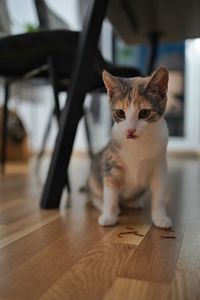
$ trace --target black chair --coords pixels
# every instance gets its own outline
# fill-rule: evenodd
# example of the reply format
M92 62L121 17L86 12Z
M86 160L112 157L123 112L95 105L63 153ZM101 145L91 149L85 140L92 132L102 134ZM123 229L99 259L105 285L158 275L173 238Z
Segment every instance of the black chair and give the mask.
M40 85L43 81L46 84L47 79L55 85L56 79L55 81L57 75L61 81L64 78L70 78L71 70L73 62L74 52L79 34L76 32L68 32L61 30L56 30L58 31L48 32L44 31L32 33L27 33L18 35L8 36L0 39L0 76L5 78L5 83L4 124L5 125L7 121L7 108L9 97L10 87L13 82L35 78L39 79ZM5 158L5 139L2 139L2 150L3 154L1 157L2 167L4 166ZM55 103L56 111L58 118L60 112L59 107L59 103L55 97ZM4 126L3 137L6 137L6 126Z
M31 33L27 33L5 37L0 39L0 76L5 77L5 95L3 115L3 128L2 137L1 160L2 173L4 169L6 158L7 121L7 116L9 96L10 87L13 82L33 78L39 78L40 80L49 80L51 83L53 88L55 104L55 114L59 123L60 109L58 95L60 91L67 91L70 85L70 80L73 68L79 34L80 33L72 31L60 29L58 30L45 30ZM101 75L104 68L116 76L129 77L140 76L141 74L139 70L132 68L126 68L116 67L110 63L105 61L98 50L96 48L96 58L93 67L93 73L92 80L87 87L87 91L90 92L96 90L104 91L104 87ZM70 190L68 177L66 174L66 181L68 185L68 190ZM80 116L81 119L83 113Z

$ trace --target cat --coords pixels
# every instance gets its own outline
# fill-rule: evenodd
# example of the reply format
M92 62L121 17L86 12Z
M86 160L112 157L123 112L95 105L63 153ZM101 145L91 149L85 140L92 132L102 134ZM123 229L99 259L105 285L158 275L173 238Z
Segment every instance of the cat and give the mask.
M136 208L142 207L141 198L147 190L150 190L152 195L151 212L152 220L155 226L162 228L168 228L172 227L172 221L167 215L165 206L165 202L167 174L166 151L168 136L168 131L164 117L163 118L167 101L168 73L167 68L161 67L148 77L123 78L115 77L106 71L103 71L102 75L109 99L109 103L114 123L112 130L110 141L104 149L96 154L91 165L91 172L88 182L92 203L102 212L97 222L103 226L111 226L117 224L119 212L119 204L123 203Z

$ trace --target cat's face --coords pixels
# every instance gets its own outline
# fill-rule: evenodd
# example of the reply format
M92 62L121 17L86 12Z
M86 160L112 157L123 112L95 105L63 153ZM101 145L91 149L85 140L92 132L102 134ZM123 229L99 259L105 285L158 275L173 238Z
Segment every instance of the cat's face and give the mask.
M110 108L114 122L120 131L129 139L134 139L139 138L143 131L151 124L158 121L163 115L165 110L167 98L168 72L164 67L161 67L154 72L152 76L148 77L123 78L115 77L110 74L106 71L103 72L103 78L109 97Z

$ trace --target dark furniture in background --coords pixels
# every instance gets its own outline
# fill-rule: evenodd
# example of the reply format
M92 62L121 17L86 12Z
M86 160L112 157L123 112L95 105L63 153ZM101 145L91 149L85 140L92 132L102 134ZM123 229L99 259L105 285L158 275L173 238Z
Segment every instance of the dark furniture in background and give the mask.
M59 29L55 30L43 30L36 32L8 36L0 39L0 76L5 77L5 93L2 141L1 158L1 166L3 173L6 159L7 120L8 109L9 93L12 82L34 78L40 79L40 85L43 79L45 85L48 80L52 85L54 95L55 107L54 111L58 121L60 131L63 126L63 119L61 113L58 95L60 91L67 91L71 86L71 78L76 68L76 64L80 58L77 49L80 33L64 29ZM80 119L83 115L83 109L82 105L87 92L91 92L95 90L105 91L101 75L103 69L106 69L115 75L128 77L139 76L140 72L137 69L131 68L116 67L110 63L105 61L98 50L95 43L95 47L87 53L88 59L85 69L89 71L88 78L86 73L84 79L78 82L77 92L84 90L83 98L81 99L77 96L74 102L75 107L69 118L70 122L69 127L71 132L75 134L76 128ZM68 190L69 190L69 182L67 174L67 167L65 163L64 170L59 176L59 185L61 191L67 182ZM66 153L71 153L72 142L66 138L66 145L63 149ZM57 207L58 203L51 205L42 203L42 207ZM67 98L64 111L70 109L69 105L70 103ZM36 4L40 3L44 3L43 9L47 8L44 0L35 1ZM58 181L54 181L55 189Z
M39 84L46 84L47 80L52 83L54 93L55 111L58 121L60 114L60 108L58 98L58 82L57 78L62 81L61 79L70 78L73 65L72 61L74 57L74 48L76 47L79 33L75 32L69 32L61 30L57 30L53 31L43 31L10 36L0 39L0 75L5 78L5 92L3 126L1 161L2 173L4 169L6 158L7 123L7 113L10 89L13 82L35 78L39 79Z

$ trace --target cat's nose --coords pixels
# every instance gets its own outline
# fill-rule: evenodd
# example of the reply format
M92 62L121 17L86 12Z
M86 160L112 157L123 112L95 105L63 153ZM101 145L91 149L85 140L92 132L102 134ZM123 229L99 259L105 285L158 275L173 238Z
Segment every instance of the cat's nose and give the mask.
M136 129L127 129L127 133L130 135L134 135L134 134L136 131Z
M136 129L131 129L133 128L129 129L131 128L127 129L127 133L126 137L129 139L132 139L138 137L135 133L136 133Z

